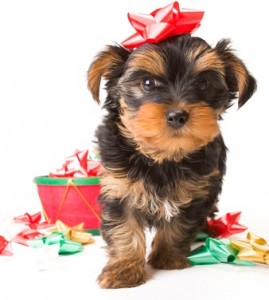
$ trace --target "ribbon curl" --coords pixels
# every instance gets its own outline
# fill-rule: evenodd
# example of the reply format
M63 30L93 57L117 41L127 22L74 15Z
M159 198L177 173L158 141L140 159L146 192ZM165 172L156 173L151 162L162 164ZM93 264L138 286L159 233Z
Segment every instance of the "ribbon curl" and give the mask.
M256 262L269 265L269 246L265 239L262 238L253 233L249 232L248 232L246 240L232 239L231 242L232 246L239 251L238 253L238 257L243 260Z
M169 5L155 10L149 14L128 14L129 21L136 31L137 32L122 42L123 46L130 49L136 48L146 43L155 43L159 42L164 39L170 37L177 35L186 34L190 34L194 31L200 26L200 22L203 17L204 13L203 11L184 10L180 10L178 2L174 2Z
M50 177L77 177L79 178L84 177L97 176L101 175L101 165L99 161L93 160L88 159L89 153L88 149L83 151L76 150L74 154L66 158L61 168L56 169L56 171L49 174Z
M215 239L207 237L205 244L192 251L188 258L192 265L217 264L215 263L227 263L239 265L244 266L250 266L255 265L248 261L241 260L237 258L238 251L232 247L230 241L226 239Z

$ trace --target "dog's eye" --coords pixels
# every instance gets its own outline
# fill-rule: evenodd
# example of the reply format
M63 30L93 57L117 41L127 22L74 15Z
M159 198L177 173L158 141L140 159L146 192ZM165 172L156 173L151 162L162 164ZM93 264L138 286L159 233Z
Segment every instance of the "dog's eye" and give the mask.
M143 80L141 84L143 90L148 91L150 91L157 87L163 86L161 85L163 84L159 81L153 78L147 78Z
M205 90L207 89L209 85L209 81L205 78L200 78L195 81L195 86L199 88L201 90Z

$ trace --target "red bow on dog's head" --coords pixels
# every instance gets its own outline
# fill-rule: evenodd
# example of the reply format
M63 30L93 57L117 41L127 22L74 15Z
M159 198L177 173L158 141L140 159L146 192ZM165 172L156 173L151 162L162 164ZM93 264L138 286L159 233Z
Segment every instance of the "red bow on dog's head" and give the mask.
M121 43L126 48L131 49L136 48L146 43L155 43L159 42L164 39L172 36L184 34L190 34L200 26L200 22L203 17L204 13L203 11L196 11L188 10L180 11L178 2L173 2L173 3L165 7L154 10L151 14L128 14L129 21L135 29L136 33L131 36Z

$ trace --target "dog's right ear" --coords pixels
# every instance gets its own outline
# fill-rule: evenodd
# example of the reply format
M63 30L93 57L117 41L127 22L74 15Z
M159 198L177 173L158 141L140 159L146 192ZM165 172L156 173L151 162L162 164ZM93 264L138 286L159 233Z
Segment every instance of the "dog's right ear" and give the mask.
M100 102L99 97L100 83L102 77L107 80L109 80L113 78L117 79L122 75L125 63L128 58L130 51L118 45L110 45L103 51L98 54L90 66L87 75L88 87L94 99L99 104Z
M224 39L219 41L216 46L216 50L221 57L225 63L226 67L226 81L230 92L233 93L239 92L238 101L238 108L242 107L250 98L256 90L257 86L255 78L250 74L242 60L237 57L234 53L230 46L230 39Z

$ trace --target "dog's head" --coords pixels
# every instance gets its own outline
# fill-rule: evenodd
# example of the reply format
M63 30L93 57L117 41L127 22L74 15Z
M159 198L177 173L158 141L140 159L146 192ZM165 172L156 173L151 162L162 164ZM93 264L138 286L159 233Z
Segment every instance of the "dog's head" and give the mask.
M249 73L243 62L236 56L230 48L230 40L222 40L213 49L202 39L188 35L182 35L167 39L157 44L146 44L131 51L119 46L110 46L98 55L91 65L88 72L88 85L94 99L99 103L99 96L100 82L102 77L107 80L106 87L108 95L104 105L108 109L118 113L118 125L123 136L131 140L139 151L150 157L157 162L161 162L165 159L178 160L212 141L219 133L218 121L223 113L231 104L234 99L238 98L238 107L243 106L252 95L256 88L256 81Z

